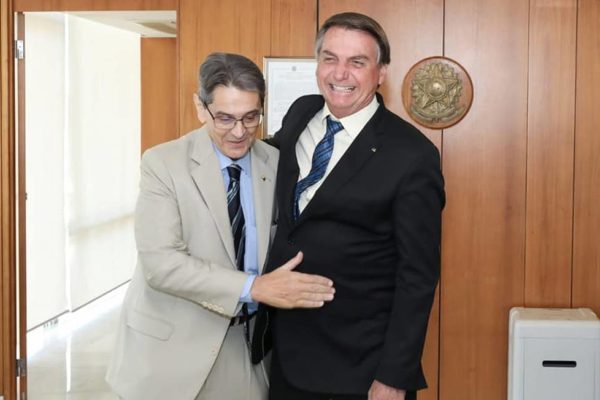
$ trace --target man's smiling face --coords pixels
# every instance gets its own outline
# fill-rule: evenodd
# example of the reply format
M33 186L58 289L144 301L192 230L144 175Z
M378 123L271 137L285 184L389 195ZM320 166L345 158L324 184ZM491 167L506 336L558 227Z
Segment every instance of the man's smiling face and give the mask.
M342 118L355 113L368 105L371 101L378 87L384 80L387 67L378 65L378 48L376 40L367 33L357 30L351 30L338 27L332 27L325 33L320 51L318 55L317 80L320 90L330 110L336 118Z

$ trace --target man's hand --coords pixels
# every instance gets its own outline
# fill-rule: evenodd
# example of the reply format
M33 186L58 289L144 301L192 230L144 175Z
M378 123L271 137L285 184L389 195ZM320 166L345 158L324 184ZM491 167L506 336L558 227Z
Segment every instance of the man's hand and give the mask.
M369 390L368 395L368 400L404 400L407 391L388 386L376 380L372 384Z
M334 294L333 282L329 279L318 275L307 274L293 271L294 268L301 263L303 256L302 252L298 252L298 254L280 267L269 273L256 277L251 288L251 296L254 301L260 302L278 308L317 308L323 306L325 301L332 301Z

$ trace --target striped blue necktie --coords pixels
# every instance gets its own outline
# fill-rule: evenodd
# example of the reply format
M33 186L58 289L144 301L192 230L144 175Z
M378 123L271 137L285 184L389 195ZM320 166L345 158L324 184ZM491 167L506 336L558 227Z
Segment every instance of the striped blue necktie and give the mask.
M228 211L231 224L235 250L237 269L244 272L245 233L245 221L243 211L241 204L240 191L240 183L241 167L236 164L231 164L227 169L230 179L227 194L227 199ZM248 316L248 308L246 303L244 303L241 310L242 316L245 319L244 324L244 335L247 343L250 343L250 338Z
M306 189L319 181L324 175L333 151L334 143L334 135L338 132L343 129L342 123L332 120L329 115L327 118L327 127L326 132L323 138L317 145L313 154L311 169L308 175L304 178L297 182L295 189L294 204L294 219L297 219L300 214L299 207L299 200L301 195Z
M227 199L228 211L232 229L236 259L237 268L242 271L244 270L245 233L245 221L241 204L240 195L240 179L241 167L236 164L231 164L227 169L230 179L227 194Z

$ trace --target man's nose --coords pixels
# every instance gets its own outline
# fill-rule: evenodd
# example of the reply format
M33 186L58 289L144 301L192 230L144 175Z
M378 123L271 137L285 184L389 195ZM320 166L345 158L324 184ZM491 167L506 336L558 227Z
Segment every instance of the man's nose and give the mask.
M348 72L348 70L345 64L340 62L336 66L334 71L334 75L335 79L343 80L343 79L347 78Z
M241 120L236 120L234 127L231 129L231 133L237 138L241 138L244 135L246 131L246 129Z

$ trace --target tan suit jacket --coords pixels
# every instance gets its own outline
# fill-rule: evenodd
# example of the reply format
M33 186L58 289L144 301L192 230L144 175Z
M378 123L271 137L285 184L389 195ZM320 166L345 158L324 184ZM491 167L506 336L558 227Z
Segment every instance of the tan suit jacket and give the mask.
M216 358L228 327L229 321L240 309L239 297L248 275L236 270L233 240L229 221L224 184L217 157L206 128L201 128L173 141L155 147L147 151L142 158L140 192L136 209L135 233L138 251L138 263L124 301L115 350L107 374L107 381L120 396L127 400L176 399L194 399L201 388ZM278 151L257 140L251 149L252 181L257 233L259 269L265 261L273 217L274 188Z

